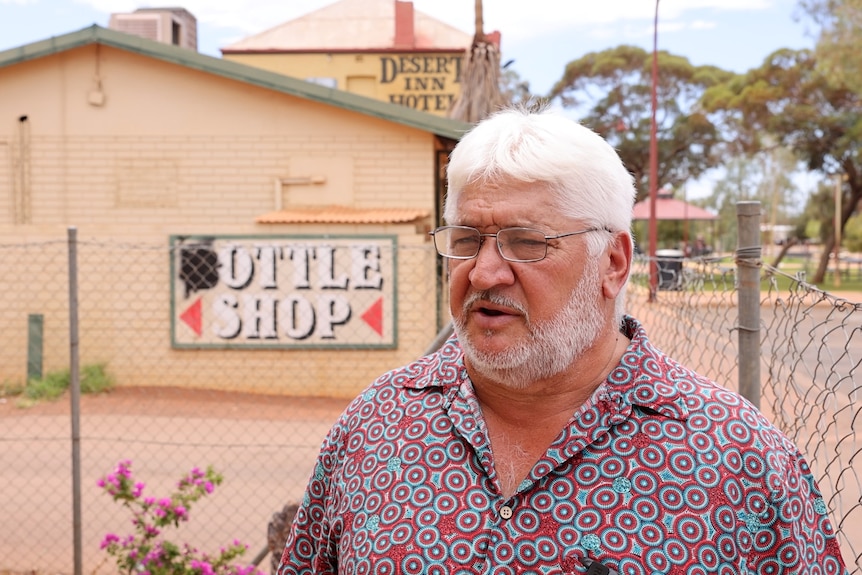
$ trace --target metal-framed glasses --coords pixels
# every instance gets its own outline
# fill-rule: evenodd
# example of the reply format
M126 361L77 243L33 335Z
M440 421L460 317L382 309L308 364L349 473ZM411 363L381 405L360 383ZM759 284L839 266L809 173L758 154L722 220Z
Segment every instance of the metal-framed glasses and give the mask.
M604 228L593 228L553 235L546 235L541 231L529 228L518 227L504 228L495 233L482 233L476 228L465 226L442 226L428 233L433 236L436 250L442 257L464 260L476 258L486 238L495 237L498 252L505 261L523 263L540 261L547 256L548 241L602 230L609 231Z

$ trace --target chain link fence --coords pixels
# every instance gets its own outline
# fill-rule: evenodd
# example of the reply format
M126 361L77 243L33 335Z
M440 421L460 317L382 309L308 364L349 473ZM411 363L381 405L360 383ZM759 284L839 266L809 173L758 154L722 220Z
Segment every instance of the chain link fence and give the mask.
M792 275L764 264L759 267L762 288L759 312L760 358L760 397L754 399L766 416L795 441L806 456L821 489L839 537L842 553L851 574L862 574L862 530L855 526L862 522L862 442L857 434L862 418L862 302L862 294L857 294L856 302L823 291L804 281L804 273ZM657 262L660 269L658 290L651 298L649 258L639 259L629 289L629 312L643 320L654 343L670 355L732 390L739 391L740 327L747 326L748 318L739 317L737 264L732 257Z
M96 481L123 460L130 460L135 477L146 484L145 495L166 496L192 467L212 466L224 475L224 483L196 505L175 539L212 552L236 539L249 545L245 561L257 560L266 571L267 527L274 513L300 498L324 433L354 394L378 374L422 354L434 340L440 320L436 257L432 246L385 240L348 259L353 263L317 273L338 284L343 273L369 291L345 302L304 287L303 276L291 276L290 296L273 301L267 256L260 238L233 238L220 244L207 238L172 238L168 246L139 242L75 241L75 262L70 257L69 240L61 238L0 244L2 304L0 316L0 524L0 572L72 573L78 545L85 573L114 573L116 568L99 546L106 533L131 534L130 514L98 488ZM842 552L852 575L862 575L862 532L852 525L862 521L859 426L862 349L862 305L818 290L801 279L763 266L760 317L762 410L798 443L814 470L839 533ZM677 359L730 388L738 390L739 330L737 263L730 258L659 261L658 291L650 289L650 261L638 259L628 294L628 311L643 321L654 342ZM82 394L77 415L68 393L55 400L30 399L20 390L27 380L43 380L70 368L70 349L76 350L82 372L96 365L115 383L110 393ZM80 451L80 542L75 540L73 448ZM232 300L205 286L221 282L260 287ZM70 270L76 278L78 341L70 328ZM376 305L389 288L398 310ZM254 260L256 275L240 262ZM78 439L70 422L80 420Z

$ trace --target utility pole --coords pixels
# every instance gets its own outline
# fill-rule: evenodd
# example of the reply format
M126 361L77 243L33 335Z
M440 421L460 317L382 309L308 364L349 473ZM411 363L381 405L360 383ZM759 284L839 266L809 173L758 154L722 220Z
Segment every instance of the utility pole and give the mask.
M835 209L834 210L834 286L839 288L841 284L840 267L840 248L842 236L841 229L842 219L842 183L844 179L843 174L837 174L834 196Z
M657 114L658 101L657 96L658 70L657 49L659 0L656 0L654 23L654 38L652 60L651 105L650 145L649 152L649 182L650 212L648 225L649 257L650 274L649 281L649 302L656 301L658 285L658 265L656 257L657 245L657 213L658 185L657 181L658 175Z

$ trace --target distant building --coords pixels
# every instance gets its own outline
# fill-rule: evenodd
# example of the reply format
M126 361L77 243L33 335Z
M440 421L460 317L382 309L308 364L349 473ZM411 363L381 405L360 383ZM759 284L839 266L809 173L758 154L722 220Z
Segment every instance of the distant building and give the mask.
M223 58L309 81L333 88L443 116L447 114L460 90L460 73L462 58L472 42L472 35L415 10L412 2L396 0L342 0L239 41L222 49ZM492 32L486 36L499 46L500 32Z
M111 15L108 28L156 41L197 51L197 22L195 16L183 8L141 8L132 13L115 13Z

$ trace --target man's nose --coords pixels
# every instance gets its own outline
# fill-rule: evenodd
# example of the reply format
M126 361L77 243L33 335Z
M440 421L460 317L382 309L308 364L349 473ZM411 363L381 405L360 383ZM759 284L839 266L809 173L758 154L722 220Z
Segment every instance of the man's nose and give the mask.
M487 289L496 285L513 283L514 276L509 262L503 258L499 249L496 237L485 237L477 255L473 260L473 267L470 273L470 282L478 289Z

